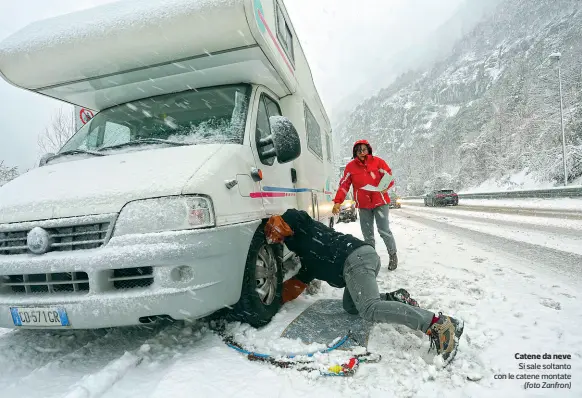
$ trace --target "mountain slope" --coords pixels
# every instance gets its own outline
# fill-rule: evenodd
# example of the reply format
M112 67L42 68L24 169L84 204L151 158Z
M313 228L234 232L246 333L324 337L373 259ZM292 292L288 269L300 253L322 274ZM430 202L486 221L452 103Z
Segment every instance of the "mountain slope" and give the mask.
M334 129L340 128L353 109L366 98L377 94L380 88L388 86L402 73L410 69L416 69L440 61L449 54L457 40L473 29L482 18L490 14L498 3L503 0L465 0L455 11L451 17L434 31L418 39L416 43L405 50L395 54L388 52L379 54L376 68L372 67L367 81L358 87L356 91L346 93L343 98L332 105L332 122Z
M504 0L493 13L456 44L449 56L425 73L411 72L402 75L391 85L359 105L338 130L343 156L349 156L351 143L358 138L370 139L377 155L384 156L394 169L399 183L399 191L408 194L420 194L431 187L449 186L459 189L475 186L489 179L503 179L522 170L536 180L563 183L559 88L556 62L549 59L549 55L557 51L562 51L561 65L564 105L564 119L568 152L569 181L582 174L582 62L577 56L582 48L582 2L574 0Z

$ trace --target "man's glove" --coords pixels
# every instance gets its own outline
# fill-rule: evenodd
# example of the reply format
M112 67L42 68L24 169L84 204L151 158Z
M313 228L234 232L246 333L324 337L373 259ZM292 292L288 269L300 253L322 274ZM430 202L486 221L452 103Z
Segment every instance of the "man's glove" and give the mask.
M280 215L275 215L271 216L265 227L265 233L266 239L269 244L278 243L282 243L285 237L293 236L293 231L289 226L283 219Z
M288 280L283 283L282 299L282 303L287 303L285 302L291 301L298 297L307 287L307 285L297 279L293 278Z
M335 204L334 205L332 211L333 214L335 215L339 214L339 213L341 209L341 203L337 203Z

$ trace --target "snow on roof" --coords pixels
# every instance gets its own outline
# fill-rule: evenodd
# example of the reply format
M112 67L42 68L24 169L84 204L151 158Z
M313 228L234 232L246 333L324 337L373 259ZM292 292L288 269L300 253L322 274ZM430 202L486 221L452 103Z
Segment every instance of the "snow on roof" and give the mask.
M195 13L213 7L233 6L238 0L122 0L97 7L66 14L51 18L34 22L12 35L0 43L0 53L9 53L25 49L32 50L81 38L89 44L92 37L105 35L142 26L158 24L164 21L170 20L180 15Z
M244 12L243 0L124 0L94 8L67 14L33 23L0 42L0 71L4 78L16 85L32 90L107 75L210 53L253 44Z

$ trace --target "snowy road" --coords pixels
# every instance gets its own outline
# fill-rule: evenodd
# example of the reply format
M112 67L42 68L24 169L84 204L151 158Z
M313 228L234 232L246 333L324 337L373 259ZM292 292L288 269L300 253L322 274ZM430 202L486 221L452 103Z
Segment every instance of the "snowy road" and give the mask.
M567 219L546 218L543 214L535 217L530 216L498 214L492 211L493 214L467 210L460 207L431 207L405 206L399 211L408 218L441 231L446 231L454 235L461 236L488 250L494 249L520 262L528 261L532 265L560 275L565 279L574 279L582 282L582 221ZM566 214L571 215L566 209Z
M577 397L582 395L582 323L580 261L582 254L576 250L578 221L489 214L457 210L406 206L390 212L391 225L398 243L400 264L394 273L383 268L377 280L382 290L408 289L424 308L463 318L466 324L457 358L447 369L439 369L433 364L427 337L399 326L375 325L368 349L384 356L380 363L363 365L353 378L326 378L249 361L223 343L202 321L189 325L178 322L153 328L131 328L91 331L40 332L0 330L0 389L2 397L231 397L340 397L539 397ZM306 352L322 346L308 346L278 337L291 320L317 298L341 297L342 291L325 285L318 296L303 296L283 307L272 323L259 331L243 325L232 325L238 341L258 351L282 353L292 351ZM496 380L494 375L511 373L517 377L525 374L548 374L571 374L572 380L551 380L571 383L571 389L524 389L524 379ZM519 363L568 364L572 369L548 371L519 370ZM516 360L514 354L571 354L570 360ZM338 224L336 230L361 236L358 223ZM383 244L378 243L378 251L387 264L387 255ZM319 358L324 363L331 363L336 354ZM480 381L468 381L468 377L482 376Z
M491 213L499 214L528 216L549 218L553 218L569 220L582 220L582 210L566 209L538 208L532 208L524 207L520 208L505 206L497 206L461 203L455 207L455 210L460 211ZM414 207L425 207L421 200L418 202L406 202L406 205Z

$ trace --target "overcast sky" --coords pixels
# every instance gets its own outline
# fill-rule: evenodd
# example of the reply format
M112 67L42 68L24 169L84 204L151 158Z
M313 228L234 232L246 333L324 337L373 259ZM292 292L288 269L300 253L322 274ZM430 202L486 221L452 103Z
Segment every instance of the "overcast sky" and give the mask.
M291 16L295 29L310 63L316 84L329 113L333 117L333 106L343 97L362 85L371 71L377 72L380 61L419 42L448 18L463 0L286 0L285 3ZM51 116L62 104L57 101L18 89L0 79L0 161L26 169L35 166L38 156L37 137L49 123ZM36 20L108 3L114 0L0 0L0 40ZM67 104L64 109L72 109Z

